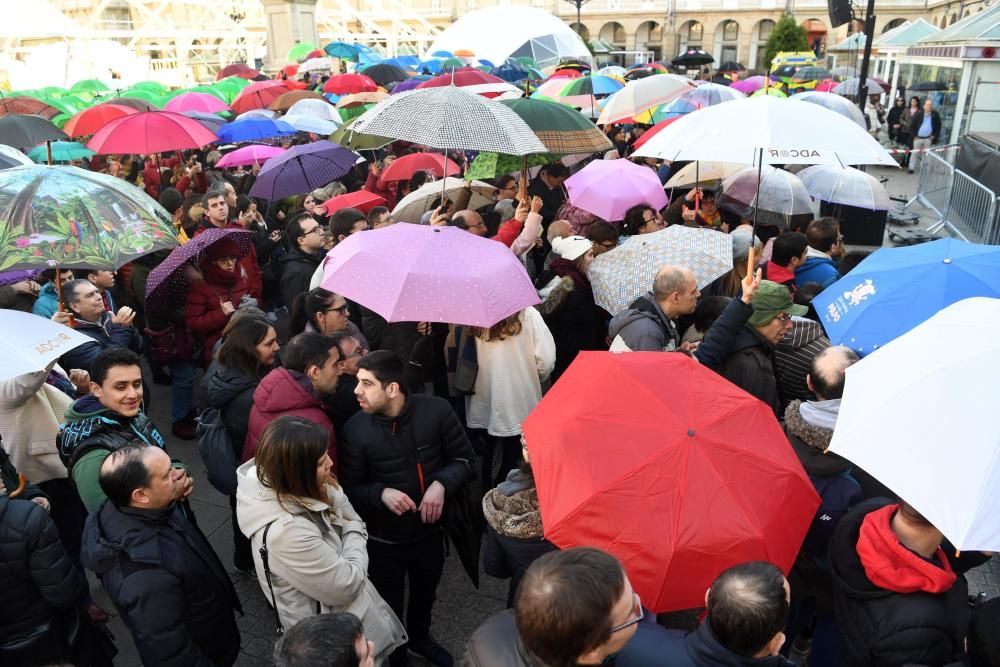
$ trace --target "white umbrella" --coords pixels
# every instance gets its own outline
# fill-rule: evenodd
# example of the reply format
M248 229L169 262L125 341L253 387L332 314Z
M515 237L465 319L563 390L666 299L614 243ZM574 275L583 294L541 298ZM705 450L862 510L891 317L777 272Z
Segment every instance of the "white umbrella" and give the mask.
M841 167L833 165L815 165L801 170L797 175L811 195L818 200L872 210L888 210L893 206L886 189L879 180L868 174L852 167Z
M755 219L758 223L788 226L789 217L812 213L812 200L808 191L800 179L790 172L763 164L759 173L757 167L747 167L724 179L721 187L722 193L718 200L719 206L732 211L746 219Z
M693 162L683 167L667 181L664 187L668 189L691 187L699 183L721 180L745 168L746 164L741 163L705 161L701 162Z
M298 73L331 71L333 67L333 63L331 59L327 57L317 57L305 61L298 67Z
M0 164L6 164L10 166L27 165L33 165L34 163L30 158L21 151L13 147L5 145L0 145Z
M254 109L238 115L233 122L235 122L247 119L268 119L272 120L277 118L280 115L276 112L268 109Z
M789 99L816 104L849 118L867 132L867 123L864 115L857 104L846 98L830 92L814 91L805 91L791 96Z
M423 214L430 209L433 202L441 197L443 191L446 196L452 197L466 186L466 181L460 178L448 177L439 181L431 181L405 196L396 206L392 212L393 218L399 221L415 223L419 223ZM496 188L482 181L475 180L471 182L472 195L467 208L474 210L493 202L493 196Z
M840 114L816 105L807 105L771 96L761 96L731 101L698 110L684 116L662 130L636 152L636 156L672 160L702 160L740 162L755 165L759 159L765 164L879 164L899 167L892 156L868 133Z
M846 388L830 448L874 476L922 514L960 550L1000 550L1000 423L996 418L996 379L1000 372L1000 300L980 297L958 301L847 369Z
M339 123L332 120L325 119L314 116L301 114L287 114L281 119L297 130L321 135L330 135L339 127Z
M609 97L598 119L597 124L604 125L631 118L651 108L667 103L696 88L690 79L672 74L660 74L629 82L626 86Z
M0 308L0 380L38 371L42 369L68 351L84 344L93 342L93 339L67 326L30 313Z
M310 116L338 123L342 122L341 117L335 106L324 100L309 98L296 101L286 112L286 117L290 115L301 116Z

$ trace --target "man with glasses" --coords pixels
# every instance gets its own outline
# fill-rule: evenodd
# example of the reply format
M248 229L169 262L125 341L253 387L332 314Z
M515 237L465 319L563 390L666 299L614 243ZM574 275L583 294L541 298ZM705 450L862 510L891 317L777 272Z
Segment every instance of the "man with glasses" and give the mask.
M805 262L795 270L795 280L798 288L809 282L816 282L825 289L839 278L837 263L844 255L846 251L838 220L831 217L824 217L812 221L805 230L808 243L807 253Z
M474 633L459 664L464 666L493 665L606 665L637 636L650 631L651 623L643 623L646 613L621 564L616 558L598 549L581 547L548 553L535 561L527 569L518 589L513 608L493 616Z
M604 221L596 221L588 227L586 235L588 239L592 242L595 256L605 253L617 247L620 237L620 233L614 225Z
M308 291L312 277L319 266L324 255L323 246L324 242L321 225L309 213L299 213L286 224L285 235L288 251L281 259L280 284L281 296L286 306L290 308L298 295Z
M369 228L373 230L380 229L391 225L395 222L388 208L384 206L374 206L367 214L367 220Z

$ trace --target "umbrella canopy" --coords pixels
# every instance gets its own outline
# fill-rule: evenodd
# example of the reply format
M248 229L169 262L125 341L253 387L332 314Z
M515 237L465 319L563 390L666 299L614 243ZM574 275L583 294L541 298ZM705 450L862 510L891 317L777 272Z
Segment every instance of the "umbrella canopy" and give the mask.
M391 94L396 94L417 88L427 77L415 77L406 81L395 84L391 90Z
M539 99L519 98L500 102L519 115L551 153L562 154L603 152L614 148L607 136L579 113L561 104Z
M717 278L732 270L732 243L728 236L712 230L675 225L654 233L632 236L615 248L596 257L589 273L595 296L595 303L613 315L627 309L636 298L648 292L659 269L668 264L684 266L694 272L700 290L705 288Z
M281 120L300 132L305 132L318 135L328 136L334 133L341 124L337 121L332 121L308 115L299 115L288 113Z
M366 92L375 92L378 88L378 84L368 76L361 74L338 74L330 77L323 87L323 92L343 95Z
M47 145L40 145L31 150L28 155L34 162L42 164L48 162L49 146L51 149L51 156L53 161L62 162L68 162L92 157L95 153L78 142L66 141L57 141Z
M445 176L457 175L461 174L461 168L457 163L441 154L435 153L413 153L399 158L383 171L379 180L380 187L384 187L388 183L411 179L419 170L431 173L439 179Z
M102 104L131 107L137 111L152 111L157 110L157 107L145 100L132 97L116 97L105 100Z
M592 545L618 557L645 605L657 612L704 606L705 591L723 569L750 560L768 560L787 572L796 558L820 500L769 407L686 355L644 352L625 354L582 352L524 422L524 433L536 482L545 537L560 548ZM629 396L629 401L608 400L617 396Z
M68 120L63 129L69 136L74 138L93 134L107 123L123 116L132 114L138 111L128 106L106 103L93 106L78 113Z
M264 119L273 120L279 118L279 113L277 112L266 109L255 109L239 114L234 120L234 122L252 119Z
M315 72L330 72L333 67L333 61L327 57L314 57L307 60L300 65L297 71L298 74L301 74Z
M277 98L291 90L284 82L269 80L254 83L244 88L231 104L232 110L239 114L255 109L266 108Z
M225 168L239 166L246 166L255 164L261 165L271 158L280 155L285 152L284 148L273 146L257 144L251 144L225 154L217 163L218 168Z
M269 160L260 171L250 191L251 196L274 201L287 197L302 194L324 186L347 173L359 158L357 154L327 140L323 140L307 144L294 146L280 155Z
M385 206L387 202L384 198L366 190L360 190L337 196L327 200L321 206L327 215L332 215L337 211L344 208L354 208L366 214L373 208L377 206Z
M813 304L832 343L849 346L863 356L878 349L925 321L940 310L960 300L980 296L1000 299L1000 246L975 245L954 239L943 239L915 246L879 249L860 263L850 272L818 295Z
M720 72L741 72L746 71L746 67L740 63L733 61L726 61L718 66L717 71Z
M17 167L0 171L0 271L51 267L116 269L129 261L159 249L175 247L178 243L169 214L143 191L118 178L73 167L38 166Z
M565 181L570 203L607 221L618 221L623 219L627 210L636 204L646 204L657 210L665 208L669 203L663 188L655 172L647 167L638 165L628 160L619 159L615 160L595 160Z
M182 114L195 120L201 125L214 134L217 134L218 132L226 122L224 119L214 114L209 114L193 111L182 112Z
M234 63L224 67L217 72L216 79L221 80L230 77L239 77L244 79L251 80L261 75L259 71L254 69L243 63Z
M366 112L354 122L354 129L363 133L403 140L441 149L489 151L514 155L547 152L547 148L516 113L504 105L454 86L408 91L388 98ZM422 123L414 123L413 118L422 118Z
M814 66L809 66L798 69L792 78L793 86L795 82L802 82L817 81L832 78L833 74L825 68Z
M696 87L689 79L671 74L664 74L650 77L629 83L610 98L601 113L597 123L603 125L629 119L647 110L673 100Z
M618 80L609 77L598 75L591 75L575 79L567 83L560 93L561 96L588 95L608 95L617 92L626 86Z
M210 246L224 238L232 241L239 247L240 257L246 256L252 248L253 232L248 230L225 228L210 228L194 237L184 245L173 249L170 254L149 273L146 283L146 309L152 313L167 315L183 307L189 286L188 265L196 265L204 257L203 252Z
M100 154L145 154L186 149L198 148L217 141L217 137L194 119L182 114L163 111L149 111L126 115L111 121L100 128L88 142L87 147Z
M345 147L355 151L368 150L376 150L394 141L393 138L377 136L358 132L353 129L355 119L344 124L333 133L329 139Z
M297 42L289 51L285 59L292 62L303 60L308 57L311 52L318 50L318 47L314 44L306 42Z
M664 188L689 188L701 183L720 181L732 175L745 168L744 164L739 163L702 161L704 162L693 162L683 167L664 184Z
M368 105L374 105L388 98L388 94L381 92L366 92L364 93L358 93L348 94L338 99L335 106L337 110L346 109Z
M300 99L296 102L287 110L286 117L290 115L301 116L308 116L339 123L341 119L334 105L330 104L325 98L320 97L319 99L310 98Z
M528 79L535 78L532 73L516 64L508 62L491 70L491 74L509 83L516 83Z
M10 114L0 116L0 143L20 149L31 147L52 140L68 139L66 133L56 127L48 120L39 116Z
M409 321L439 322L488 327L510 315L540 302L522 263L505 246L454 227L432 227L424 225L398 224L351 236L329 252L321 285L374 311L390 322ZM371 280L372 275L381 276L378 281Z
M181 113L187 111L195 111L203 113L215 113L229 111L230 107L217 97L213 95L199 92L187 92L176 96L169 100L164 107L164 110Z
M709 64L714 62L714 58L704 50L700 49L689 49L671 60L671 64L681 67L689 68Z
M297 90L284 93L275 98L268 106L268 109L275 111L288 111L298 102L304 100L315 100L323 104L328 107L330 106L322 95L313 91L307 90Z
M234 143L251 141L275 137L288 136L296 133L296 129L283 120L277 119L273 120L267 119L245 119L231 122L223 126L218 132L218 139L227 143Z
M0 310L0 380L5 380L29 373L41 371L68 351L85 344L94 342L92 338L64 325L30 313L5 308Z
M759 223L787 227L793 216L812 213L812 200L808 191L800 179L790 172L763 164L760 173L756 167L746 167L723 180L721 187L721 196L717 198L719 206L734 213L745 219L752 219Z
M872 210L887 210L892 208L892 203L884 186L873 176L851 167L842 167L834 165L815 165L798 172L797 176L803 183L811 196L817 200Z
M392 213L395 219L402 222L419 223L422 215L429 210L434 202L439 201L442 195L453 198L456 193L466 187L466 181L460 178L448 177L441 182L429 182L407 195L398 202ZM467 208L475 210L493 202L496 188L484 182L473 180L469 186L473 192Z
M847 117L860 127L867 131L867 123L864 115L856 104L850 100L836 94L827 92L807 91L793 95L790 99L816 104Z
M687 115L661 132L636 152L637 156L672 160L704 160L752 163L761 158L765 164L878 164L898 166L892 156L869 134L850 120L832 111L813 105L804 113L802 104L790 100L765 96L747 98L709 107Z
M70 91L76 93L88 93L92 95L98 93L107 92L111 90L105 83L97 79L87 79L76 82L70 87Z
M746 98L745 94L731 87L709 82L705 82L697 87L684 93L675 102L680 104L686 103L698 109L716 105L724 102Z
M838 95L849 96L857 96L860 79L857 76L842 82L833 87L831 92ZM865 81L868 96L876 95L880 95L885 92L882 86L876 81L870 78Z
M465 180L484 179L490 179L507 174L514 174L520 172L524 166L523 159L519 157L480 151L464 174ZM526 156L529 169L542 166L560 160L558 155L541 153ZM591 157L588 153L586 157Z
M730 84L729 87L748 95L753 93L762 88L768 80L765 76L756 75L737 81Z
M323 48L324 52L331 57L346 60L357 61L359 52L356 45L338 41L326 44Z
M63 112L60 109L37 98L24 96L0 98L0 115L13 114L33 115L40 116L49 120Z
M847 369L846 386L830 448L879 480L923 515L960 551L997 550L1000 546L1000 525L995 518L1000 502L1000 458L996 453L1000 435L995 418L995 379L1000 371L1000 341L995 334L1000 326L1000 300L980 297L960 300Z
M515 89L509 83L498 77L474 68L462 68L432 78L417 85L418 89L453 86L466 88L471 92L489 97L495 97L500 94Z
M10 146L0 144L0 169L8 169L12 167L35 164L30 158L19 150Z
M841 66L830 70L830 75L835 78L840 79L844 79L853 77L857 77L859 73L857 68L849 66Z
M365 68L361 70L361 74L368 77L380 86L385 86L391 83L405 81L409 78L409 73L403 68L396 65L383 63L379 63Z

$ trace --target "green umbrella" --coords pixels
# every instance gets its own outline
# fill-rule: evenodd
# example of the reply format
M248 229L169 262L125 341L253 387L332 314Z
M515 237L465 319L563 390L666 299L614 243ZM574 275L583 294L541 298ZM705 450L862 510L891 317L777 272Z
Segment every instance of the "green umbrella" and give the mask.
M218 86L222 86L233 87L240 90L250 85L251 81L245 78L236 76L230 76L218 81L213 85Z
M87 79L74 83L69 90L74 93L79 93L83 92L92 94L96 93L107 92L111 90L108 86L99 80L95 79Z
M60 113L49 120L58 128L62 129L72 116L72 115L64 113Z
M768 87L759 89L750 95L753 97L758 97L766 95L782 98L786 98L789 96L778 87Z
M66 98L58 99L40 96L36 98L57 109L64 114L72 115L89 106L77 101L76 98L70 98L68 102Z
M530 57L526 56L522 56L520 57L516 57L511 60L516 63L524 67L532 68L537 69L539 68L537 61Z
M148 89L142 88L130 88L120 92L118 96L139 99L143 100L155 105L160 101L160 95Z
M391 138L359 133L352 130L353 120L339 127L330 137L330 140L354 151L367 150L375 150L395 141Z
M482 152L475 158L464 176L465 180L485 180L520 171L525 166L521 157L486 152ZM540 166L554 162L561 156L542 153L544 154L534 154L527 156L527 167Z
M453 58L448 58L442 61L441 66L441 70L443 71L451 69L458 69L463 68L468 66L466 62L458 58L452 57Z
M68 94L68 91L64 88L56 86L49 86L35 90L39 94L51 98L55 97L56 98L64 96Z
M146 80L148 81L143 81L133 84L132 88L145 88L150 90L159 95L165 95L168 91L168 87L161 83L156 81Z
M287 55L287 61L296 62L305 59L312 51L320 50L317 45L310 43L298 43L291 48Z
M70 141L51 141L52 160L56 162L67 162L92 157L96 153L78 142ZM44 144L35 147L26 155L37 163L42 164L47 163L47 148Z
M352 120L360 116L375 105L373 104L362 104L364 105L359 105L337 109L344 121Z
M218 98L224 102L228 103L232 100L227 99L227 95L224 90L219 88L218 85L211 86L205 85L201 85L188 88L185 92L198 92L212 95Z
M548 149L550 153L565 154L604 152L614 147L605 134L576 110L557 103L537 98L519 98L500 101L520 116Z

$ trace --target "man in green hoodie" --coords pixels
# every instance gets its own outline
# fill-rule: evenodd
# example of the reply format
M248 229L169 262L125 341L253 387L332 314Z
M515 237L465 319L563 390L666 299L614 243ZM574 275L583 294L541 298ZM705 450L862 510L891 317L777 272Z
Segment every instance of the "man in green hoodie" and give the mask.
M134 441L138 441L165 449L165 440L142 410L143 388L139 356L123 347L111 347L100 353L91 366L91 393L75 401L65 413L67 422L62 425L57 440L60 457L67 469L88 512L93 512L107 499L99 483L99 474L103 462L112 452ZM193 481L183 465L175 461L173 466L186 471L179 487L178 501L189 496L193 488Z

